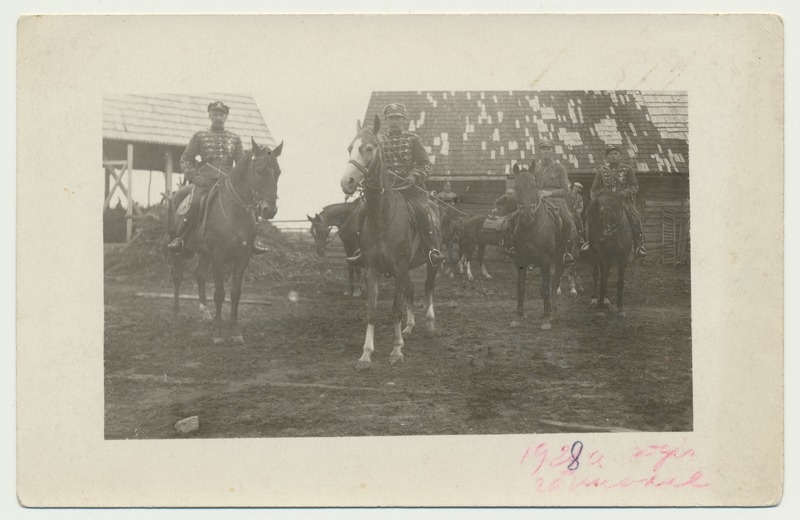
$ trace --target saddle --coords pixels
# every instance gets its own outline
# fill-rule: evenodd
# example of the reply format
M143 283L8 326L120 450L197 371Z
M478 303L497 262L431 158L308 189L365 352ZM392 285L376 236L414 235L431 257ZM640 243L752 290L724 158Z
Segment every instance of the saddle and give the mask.
M199 229L201 236L204 232L205 226L209 210L210 204L214 196L218 193L221 179L212 185L210 189L202 193L198 202L199 210L202 215L201 225ZM194 200L197 195L196 190L196 186L192 183L189 190L184 193L180 189L175 195L176 200L182 198L176 210L176 216L180 217L189 212Z
M503 246L505 241L504 237L508 236L508 232L510 228L510 221L509 216L504 216L500 217L494 216L487 216L481 227L481 233L483 241L488 244L500 246Z

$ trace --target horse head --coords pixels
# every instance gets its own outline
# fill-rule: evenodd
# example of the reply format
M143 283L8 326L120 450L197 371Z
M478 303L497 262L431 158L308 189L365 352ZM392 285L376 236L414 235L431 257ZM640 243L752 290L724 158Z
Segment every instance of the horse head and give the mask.
M521 216L530 217L534 208L539 203L539 198L535 178L532 172L535 164L532 162L530 167L520 166L519 163L514 164L513 169L515 176L515 195L516 203L521 211Z
M348 195L352 195L360 184L366 183L376 170L376 166L382 159L380 146L377 136L380 126L380 118L376 115L371 129L361 125L360 120L357 124L357 133L348 147L349 160L340 181L343 192Z
M277 159L282 151L283 141L271 151L267 146L260 146L251 138L252 150L246 158L247 164L245 183L245 193L252 193L252 201L257 206L256 215L266 219L272 219L277 213L277 186L281 171Z
M325 256L325 247L327 244L330 234L331 229L326 223L321 215L315 213L315 217L307 216L308 219L311 223L311 233L315 241L315 248L318 256L323 257Z
M606 240L615 234L619 229L622 223L624 216L624 207L617 194L607 191L599 193L592 206L588 215L588 219L590 234L595 236L590 236L590 241L602 241Z

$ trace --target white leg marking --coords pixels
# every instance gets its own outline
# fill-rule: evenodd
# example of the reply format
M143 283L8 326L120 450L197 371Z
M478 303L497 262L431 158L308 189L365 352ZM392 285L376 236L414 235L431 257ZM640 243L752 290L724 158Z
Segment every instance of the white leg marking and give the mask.
M481 267L482 274L486 279L490 279L492 278L490 274L487 271L484 264L482 262Z
M470 261L466 261L467 273L467 277L469 280L473 280L473 276L471 270L471 263Z
M374 350L374 324L368 324L366 332L365 340L363 348L363 354L359 360L360 362L371 363L371 354Z

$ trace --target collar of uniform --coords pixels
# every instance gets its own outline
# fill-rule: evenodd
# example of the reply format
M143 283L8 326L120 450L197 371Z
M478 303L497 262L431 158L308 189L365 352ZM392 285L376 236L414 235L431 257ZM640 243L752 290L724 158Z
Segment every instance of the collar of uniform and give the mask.
M221 133L226 133L226 131L224 127L218 129L211 126L209 130L210 132L214 133L218 133L223 134Z

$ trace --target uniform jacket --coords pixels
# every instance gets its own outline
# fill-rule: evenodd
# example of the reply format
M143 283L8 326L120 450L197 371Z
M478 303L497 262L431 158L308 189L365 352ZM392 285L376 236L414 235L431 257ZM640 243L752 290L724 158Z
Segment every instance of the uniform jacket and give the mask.
M633 170L630 166L620 163L613 166L609 164L604 165L597 171L590 194L593 201L600 192L606 190L618 193L622 193L627 200L632 200L639 189L637 180Z
M226 130L219 131L212 129L200 131L194 134L181 157L181 169L189 182L201 185L212 185L221 175L217 169L226 173L230 172L234 164L242 159L244 155L241 139L235 134ZM199 155L203 159L199 166L195 157Z
M570 183L565 169L560 163L553 161L546 165L541 162L537 163L533 173L538 191L547 190L551 191L550 199L560 199L565 200L570 189Z
M388 132L383 132L379 137L382 148L385 165L389 171L401 177L412 175L416 178L416 184L422 186L429 175L431 170L431 163L419 137L409 132L402 132L397 135L393 135Z

